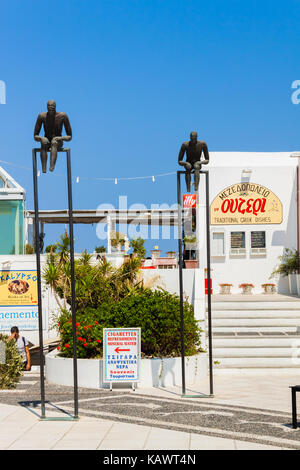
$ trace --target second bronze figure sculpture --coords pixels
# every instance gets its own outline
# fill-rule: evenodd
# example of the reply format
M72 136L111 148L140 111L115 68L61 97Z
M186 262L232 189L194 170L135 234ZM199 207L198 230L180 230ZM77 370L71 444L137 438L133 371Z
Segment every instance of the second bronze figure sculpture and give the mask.
M184 142L181 147L178 158L179 165L184 166L186 171L185 172L185 177L187 189L188 192L191 192L191 173L194 169L194 187L196 193L198 191L200 175L199 171L200 171L203 164L209 164L209 154L208 150L207 145L204 141L197 141L197 132L191 132L190 137L190 141ZM204 160L201 160L202 151L204 155ZM186 161L183 161L185 153L186 153Z
M67 114L62 112L56 112L56 101L50 100L47 104L47 112L39 113L34 130L34 140L41 143L41 151L40 153L43 173L46 173L47 163L47 152L50 151L50 171L54 170L57 158L57 152L61 150L63 146L63 141L70 141L72 138L72 131ZM39 135L43 125L44 131L44 137ZM63 125L67 135L62 137Z

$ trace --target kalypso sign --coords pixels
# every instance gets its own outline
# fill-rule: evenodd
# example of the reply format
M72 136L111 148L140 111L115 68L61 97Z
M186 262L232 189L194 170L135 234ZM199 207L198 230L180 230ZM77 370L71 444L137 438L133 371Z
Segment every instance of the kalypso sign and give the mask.
M38 311L37 278L37 274L36 270L0 270L0 330L5 331L9 331L11 327L16 325L23 330L38 330ZM43 311L44 325L46 321L46 311Z
M140 377L141 338L141 328L103 328L103 344L104 348L103 353L104 364L103 371L103 381L106 383L121 382L138 382Z
M210 207L210 213L211 225L223 225L272 224L278 224L282 223L282 204L278 197L271 191L262 185L255 183L239 183L228 187L219 193L213 201Z

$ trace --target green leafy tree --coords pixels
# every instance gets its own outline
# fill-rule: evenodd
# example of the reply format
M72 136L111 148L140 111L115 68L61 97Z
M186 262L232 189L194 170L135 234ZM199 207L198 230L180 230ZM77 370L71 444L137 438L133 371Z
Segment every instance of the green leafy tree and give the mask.
M146 250L144 246L145 240L140 237L138 237L138 238L130 240L130 246L133 250L133 253L137 256L142 259L145 258L146 254Z
M45 251L46 253L50 253L51 252L55 253L57 249L57 244L54 244L46 246Z
M112 231L110 236L111 244L112 247L116 248L124 246L126 240L126 236L123 234L117 231Z

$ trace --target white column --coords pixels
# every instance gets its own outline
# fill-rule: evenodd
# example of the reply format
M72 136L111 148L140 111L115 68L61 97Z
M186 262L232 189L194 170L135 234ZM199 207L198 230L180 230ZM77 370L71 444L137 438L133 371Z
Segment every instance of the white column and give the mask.
M109 214L107 217L107 253L110 254L111 254L111 217Z
M198 246L197 247L198 252L199 268L203 270L207 267L207 255L206 246L207 248L206 239L206 202L205 179L205 175L200 174L200 181L199 188L197 196L197 213L196 222L197 242Z

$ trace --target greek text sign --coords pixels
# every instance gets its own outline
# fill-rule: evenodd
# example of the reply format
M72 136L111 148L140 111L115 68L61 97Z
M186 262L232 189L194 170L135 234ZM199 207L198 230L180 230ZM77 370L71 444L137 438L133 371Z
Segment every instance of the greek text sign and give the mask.
M38 302L37 297L37 272L33 270L4 270L0 272L0 307L5 306L37 306Z
M213 201L210 207L210 213L211 225L241 225L264 224L282 224L282 204L278 197L271 191L262 185L255 183L239 183L231 186L220 192Z
M138 382L140 374L141 337L141 328L103 328L103 344L104 348L103 352L104 356L103 379L104 382Z

